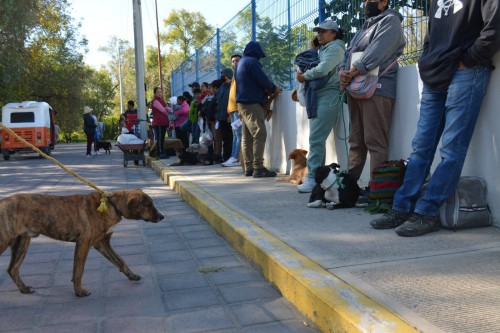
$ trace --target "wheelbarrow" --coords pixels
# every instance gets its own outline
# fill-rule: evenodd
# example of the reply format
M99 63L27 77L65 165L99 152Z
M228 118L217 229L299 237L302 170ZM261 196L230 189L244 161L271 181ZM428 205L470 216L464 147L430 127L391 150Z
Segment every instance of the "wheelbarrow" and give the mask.
M141 159L144 167L146 164L145 154L144 154L146 146L146 141L142 144L121 144L119 143L115 145L123 152L123 161L124 167L127 167L129 161L133 160L135 165L139 165L139 161L140 163Z

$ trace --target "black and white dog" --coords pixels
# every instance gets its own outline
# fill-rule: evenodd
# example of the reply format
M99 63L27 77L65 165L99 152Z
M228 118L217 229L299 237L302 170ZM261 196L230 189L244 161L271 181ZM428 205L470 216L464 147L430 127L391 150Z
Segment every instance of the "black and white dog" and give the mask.
M346 208L354 207L360 195L360 189L356 181L348 173L339 171L340 165L333 163L329 165L320 167L316 170L315 177L316 184L311 193L307 207L312 208L326 207L327 209Z

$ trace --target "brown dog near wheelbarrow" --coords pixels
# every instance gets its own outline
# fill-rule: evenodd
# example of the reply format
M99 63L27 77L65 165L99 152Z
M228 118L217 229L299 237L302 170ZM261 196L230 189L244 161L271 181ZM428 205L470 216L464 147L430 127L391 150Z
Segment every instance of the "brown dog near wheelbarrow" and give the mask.
M87 296L91 293L82 287L82 278L85 264L90 248L93 247L112 263L118 267L130 280L137 281L142 278L132 272L121 257L111 248L110 241L114 228L123 218L146 221L155 223L161 221L164 217L155 207L151 198L142 191L137 189L116 191L107 196L107 211L103 213L97 212L101 198L101 193L93 192L87 195L78 195L60 196L40 194L17 194L0 200L0 256L9 245L11 249L11 260L7 270L12 279L22 293L34 293L34 288L25 284L20 277L19 272L20 267L26 255L32 237L36 237L41 234L57 240L76 242L72 280L76 296Z

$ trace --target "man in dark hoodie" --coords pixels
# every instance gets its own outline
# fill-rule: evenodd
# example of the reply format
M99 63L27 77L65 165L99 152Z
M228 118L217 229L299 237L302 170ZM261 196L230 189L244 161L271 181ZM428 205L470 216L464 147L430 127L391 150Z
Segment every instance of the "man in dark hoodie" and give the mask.
M267 177L275 177L276 173L268 170L263 166L264 158L263 158L267 134L265 123L265 115L263 107L269 94L281 92L281 88L269 80L267 76L263 71L259 60L266 56L259 43L251 41L247 44L244 50L243 56L239 62L235 72L236 86L236 100L238 107L238 111L242 120L242 152L245 163L245 176L252 176L256 178Z
M439 0L431 2L428 31L424 41L424 48L418 64L421 78L424 84L421 101L420 115L415 136L412 143L413 152L410 157L403 185L396 191L392 209L380 218L371 221L371 226L376 229L396 228L395 232L401 236L418 236L439 230L439 207L454 192L459 180L468 148L487 88L493 67L492 59L500 47L500 5L498 0ZM422 197L419 191L429 174L439 140L443 141L440 151L441 161L434 172Z

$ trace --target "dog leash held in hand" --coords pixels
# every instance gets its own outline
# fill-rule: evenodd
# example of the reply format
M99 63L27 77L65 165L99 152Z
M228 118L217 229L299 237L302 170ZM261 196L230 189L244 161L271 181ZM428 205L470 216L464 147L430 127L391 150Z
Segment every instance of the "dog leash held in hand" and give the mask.
M17 134L11 129L6 126L0 122L0 127L8 132L20 141L28 146L45 158L50 160L56 164L68 173L72 175L81 181L87 184L93 188L101 194L100 204L97 210L100 213L107 213L108 192L102 190L93 183L77 174L73 171L64 166L64 165L54 158L44 153L39 149L29 142Z

